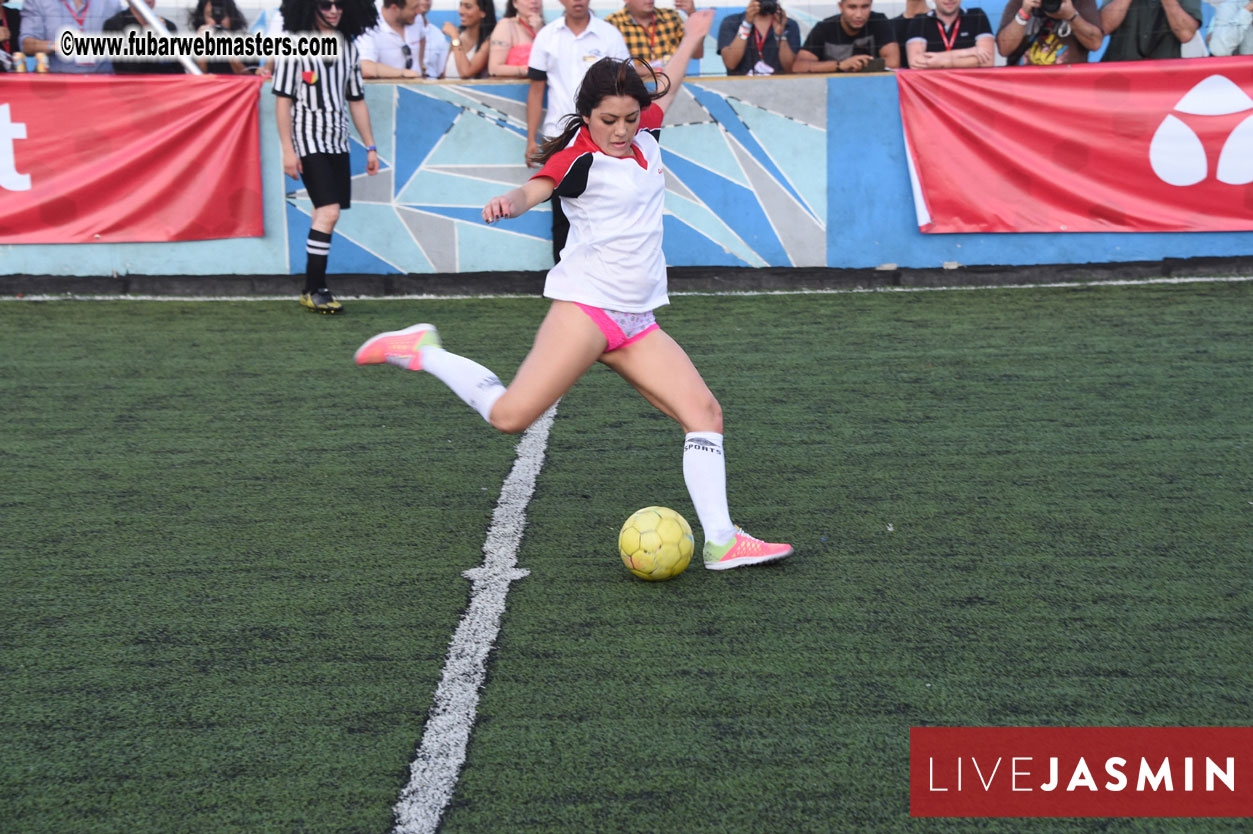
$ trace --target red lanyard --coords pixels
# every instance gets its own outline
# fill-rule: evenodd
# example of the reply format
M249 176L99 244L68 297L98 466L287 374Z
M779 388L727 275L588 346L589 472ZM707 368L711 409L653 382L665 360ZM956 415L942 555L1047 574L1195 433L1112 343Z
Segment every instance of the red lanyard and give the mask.
M647 27L641 24L633 17L628 19L628 23L633 23L641 29L647 31L649 39L649 49L647 57L650 62L655 60L657 47L656 22L656 15L655 12L650 16L650 21Z
M937 24L940 31L940 35L946 51L952 50L960 29L961 21L960 13L953 25L951 37L945 35L943 23L937 18Z
M61 0L64 6L78 25L80 30L84 30L85 26L85 22L89 6L89 0L84 0L81 15L76 13L68 0Z
M754 44L758 53L758 60L764 60L764 49L765 37L753 26Z

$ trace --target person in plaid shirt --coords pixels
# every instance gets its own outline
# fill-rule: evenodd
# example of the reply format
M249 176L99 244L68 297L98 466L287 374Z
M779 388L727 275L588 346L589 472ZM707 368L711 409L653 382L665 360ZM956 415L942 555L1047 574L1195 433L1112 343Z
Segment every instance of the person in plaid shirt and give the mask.
M626 0L624 8L605 19L621 32L631 56L646 61L655 68L659 69L663 67L676 50L684 34L683 18L673 9L655 9L655 0ZM695 11L695 0L675 0L676 8L689 15ZM693 58L698 59L703 56L703 42L696 47ZM640 66L641 72L646 73L646 69Z

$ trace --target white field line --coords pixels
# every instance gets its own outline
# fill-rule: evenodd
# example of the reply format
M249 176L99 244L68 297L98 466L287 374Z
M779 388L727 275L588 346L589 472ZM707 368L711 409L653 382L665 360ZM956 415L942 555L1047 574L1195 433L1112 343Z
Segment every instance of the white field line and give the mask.
M773 290L679 291L668 293L674 297L697 296L731 297L735 296L824 295L1019 290L1121 286L1172 285L1208 283L1236 283L1253 281L1253 276L1190 276L1140 279L1124 279L1089 281L1074 281L1022 284L966 285L923 287L885 287ZM110 295L41 294L0 295L0 302L107 301L201 302L292 301L296 299L297 292L286 295L214 296L133 295L126 294ZM429 293L380 296L336 295L344 301L464 300L525 299L538 298L536 294L513 293L497 294L439 294Z
M410 778L394 809L396 834L430 834L435 831L455 789L475 720L480 690L486 675L486 662L499 631L510 583L529 574L528 570L516 568L516 558L526 522L526 510L545 457L546 444L557 406L550 407L524 434L518 444L515 463L503 485L483 549L485 558L481 566L464 572L464 576L473 582L470 603L451 641L441 680L437 687L423 735L412 765Z

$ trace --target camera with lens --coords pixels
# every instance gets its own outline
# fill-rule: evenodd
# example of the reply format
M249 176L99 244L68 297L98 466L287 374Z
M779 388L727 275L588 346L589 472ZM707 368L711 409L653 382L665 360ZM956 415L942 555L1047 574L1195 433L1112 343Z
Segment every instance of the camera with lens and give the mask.
M778 10L778 4L777 0L759 0L759 14L772 16L776 14Z
M224 5L217 3L210 4L210 13L214 26L214 31L227 31L227 13Z
M1060 9L1062 4L1062 0L1042 0L1039 10L1040 16L1044 16L1057 13Z

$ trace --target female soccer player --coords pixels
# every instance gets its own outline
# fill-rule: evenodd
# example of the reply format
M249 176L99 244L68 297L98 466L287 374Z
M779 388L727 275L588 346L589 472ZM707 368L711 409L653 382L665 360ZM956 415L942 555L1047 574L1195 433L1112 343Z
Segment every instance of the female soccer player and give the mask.
M282 167L290 178L300 175L315 209L307 242L306 284L299 301L312 311L327 314L339 313L343 307L327 288L326 271L333 231L342 209L350 208L351 190L348 120L349 113L361 138L367 145L367 174L377 174L379 163L366 106L359 59L354 40L377 23L377 11L370 0L283 0L281 11L286 32L317 32L343 35L337 58L329 63L313 56L278 60L272 89L276 97L276 120L282 148Z
M665 111L677 95L692 51L709 30L713 12L708 10L690 16L683 40L651 95L630 60L602 59L589 69L576 95L576 113L567 117L565 131L539 148L540 171L523 186L491 200L482 212L485 222L517 216L552 196L561 199L571 222L571 233L559 263L548 273L544 296L554 299L530 352L507 389L489 369L443 349L434 326L425 323L370 338L356 353L357 364L387 363L434 374L501 432L523 432L598 360L617 372L685 430L683 473L703 531L705 568L719 570L778 560L792 553L790 545L768 543L752 537L733 525L727 507L721 407L682 348L655 323L653 310L667 303L665 264L661 246L664 178L656 135Z

